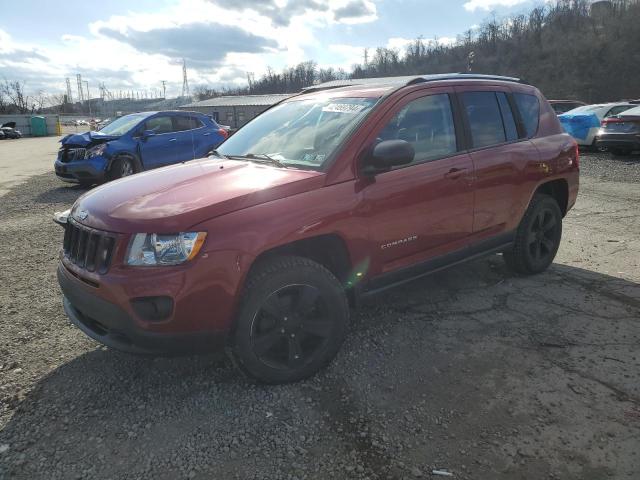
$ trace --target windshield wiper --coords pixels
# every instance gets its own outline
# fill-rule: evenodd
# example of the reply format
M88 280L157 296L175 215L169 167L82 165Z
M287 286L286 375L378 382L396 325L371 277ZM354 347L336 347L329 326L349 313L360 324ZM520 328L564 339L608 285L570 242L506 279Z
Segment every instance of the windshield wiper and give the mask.
M212 155L222 159L226 159L229 157L227 157L216 150L214 150L216 149L212 150L206 155L208 156L212 156Z
M274 165L281 168L287 168L287 166L278 159L264 153L248 153L245 155L230 155L231 157L246 158L254 162L259 163L264 163Z

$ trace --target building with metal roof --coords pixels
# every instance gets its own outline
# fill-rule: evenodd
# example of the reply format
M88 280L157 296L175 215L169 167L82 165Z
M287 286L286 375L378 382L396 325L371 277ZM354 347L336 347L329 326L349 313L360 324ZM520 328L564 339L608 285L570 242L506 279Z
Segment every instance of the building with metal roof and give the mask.
M294 94L271 94L269 95L257 95L223 96L209 99L180 106L179 108L184 110L197 111L212 116L218 123L229 126L236 130L271 106L293 95Z

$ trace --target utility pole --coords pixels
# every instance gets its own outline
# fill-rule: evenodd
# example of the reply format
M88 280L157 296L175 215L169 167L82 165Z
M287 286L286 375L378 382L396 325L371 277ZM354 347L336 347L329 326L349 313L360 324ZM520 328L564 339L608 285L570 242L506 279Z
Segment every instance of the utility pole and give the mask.
M67 103L71 104L73 103L71 89L71 85L70 80L67 76L66 81L66 87L67 99Z
M182 93L182 97L190 97L190 93L189 88L187 73L186 62L184 58L183 60L183 82Z
M78 101L82 103L83 101L84 103L84 94L82 85L82 81L81 74L77 74L76 76L78 93Z
M365 68L367 67L368 63L368 50L366 47L364 50L364 64Z
M163 94L162 98L165 99L166 99L166 81L164 80L161 81L162 85L162 88Z
M91 105L89 88L88 81L87 81L82 82L86 85L87 97L87 102L89 115L90 117L92 116L91 111Z

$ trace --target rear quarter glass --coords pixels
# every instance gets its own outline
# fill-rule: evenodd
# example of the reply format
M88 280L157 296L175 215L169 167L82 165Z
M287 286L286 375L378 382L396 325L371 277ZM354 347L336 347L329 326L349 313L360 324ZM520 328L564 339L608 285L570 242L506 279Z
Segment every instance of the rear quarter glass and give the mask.
M529 138L535 136L538 130L540 114L540 102L536 95L516 92L514 94L514 98L522 120L525 129L526 135Z

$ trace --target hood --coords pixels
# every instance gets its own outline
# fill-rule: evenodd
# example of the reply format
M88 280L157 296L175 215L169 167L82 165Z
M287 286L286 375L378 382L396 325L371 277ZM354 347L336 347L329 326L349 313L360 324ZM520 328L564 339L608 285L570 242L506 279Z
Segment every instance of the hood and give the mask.
M95 229L124 233L173 233L183 231L201 222L224 214L320 187L324 180L324 174L312 171L279 168L240 161L216 159L200 159L138 174L98 187L79 198L72 210L72 216L77 219L77 212L84 210L88 215L80 222Z
M104 135L99 132L90 131L80 134L70 134L62 138L60 141L63 145L75 145L79 146L84 147L90 144L96 144L101 143L119 138L119 136Z
M12 121L8 122L7 122L1 125L0 126L1 127L9 127L15 129L16 127L16 122Z

